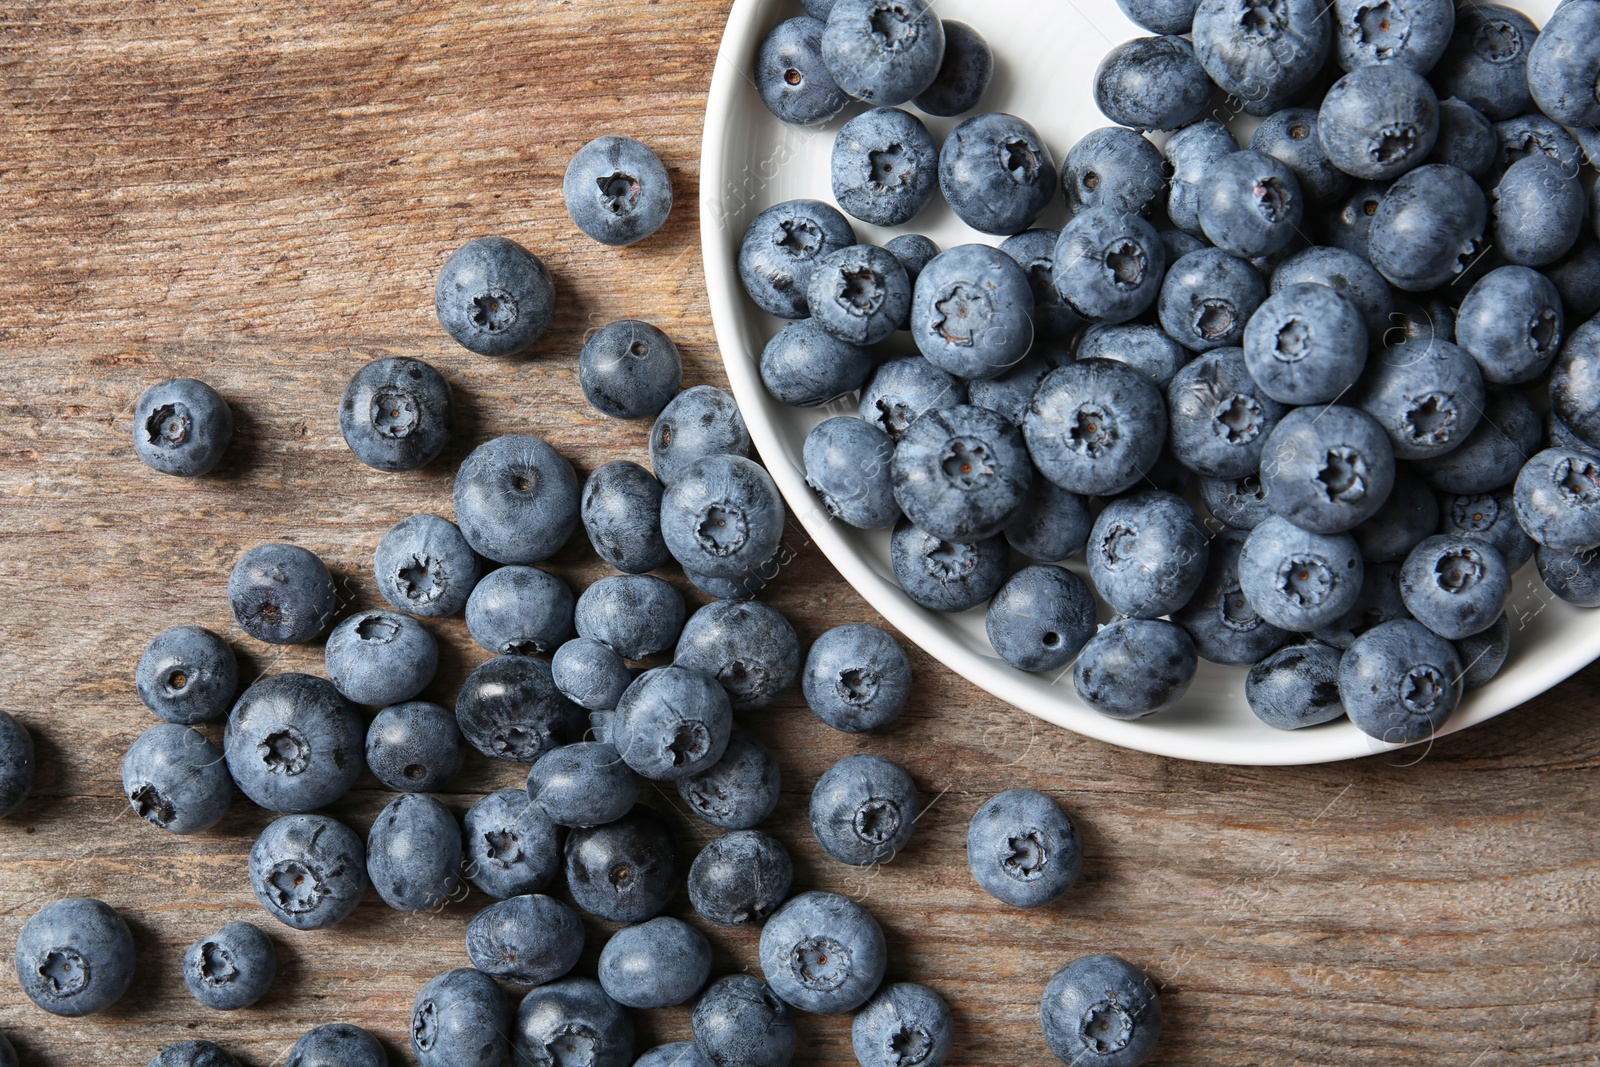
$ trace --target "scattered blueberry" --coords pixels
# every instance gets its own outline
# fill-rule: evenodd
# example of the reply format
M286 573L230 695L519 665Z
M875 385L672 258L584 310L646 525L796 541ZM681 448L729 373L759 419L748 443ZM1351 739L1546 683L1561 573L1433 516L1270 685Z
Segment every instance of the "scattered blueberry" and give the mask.
M1256 472L1273 429L1285 415L1285 408L1252 377L1246 352L1236 347L1205 352L1179 370L1166 387L1170 433L1168 444L1174 458L1192 471L1209 478L1240 478Z
M584 949L585 933L577 913L560 901L542 894L517 895L489 905L476 914L466 930L466 948L474 967L492 977L521 986L538 986L563 977L576 965Z
M441 270L436 284L435 307L439 322L450 336L468 350L484 356L512 356L524 353L540 339L550 323L555 303L555 289L549 272L538 257L509 238L494 236L473 239L454 252Z
M1094 709L1115 719L1135 719L1154 714L1176 703L1186 691L1198 666L1195 648L1186 631L1172 623L1160 620L1120 619L1104 627L1086 643L1073 666L1073 684L1078 696Z
M711 968L711 948L704 936L681 920L662 916L637 925L627 926L613 934L600 952L598 978L606 994L625 1007L643 1009L667 1007L684 1003L696 995L709 979Z
M773 992L796 1008L821 1015L853 1011L867 1001L880 985L887 965L887 952L882 930L868 912L855 902L837 894L812 891L793 897L766 922L760 937L761 968Z
M696 611L683 627L674 652L674 664L712 674L728 693L734 711L745 711L766 707L795 683L800 667L800 645L792 627L780 613L766 604L755 602L716 601Z
M940 70L946 45L943 23L924 0L834 0L828 15L822 42L823 59L838 85L851 96L872 104L891 106L911 100L933 86Z
M164 1047L147 1067L239 1067L238 1060L219 1045L208 1041L186 1041Z
M324 651L328 676L338 690L353 702L377 707L411 700L431 682L437 667L438 649L433 635L412 617L384 611L368 611L349 616L331 631Z
M588 336L580 353L579 382L586 398L600 412L614 418L633 419L657 416L679 389L683 372L677 347L665 333L651 324L635 319L624 319L609 323Z
M229 577L228 594L235 619L249 635L274 644L296 644L311 640L329 626L337 605L333 579L325 564L316 555L297 545L262 544L246 552L235 565Z
M1240 585L1251 608L1267 622L1285 631L1311 631L1332 624L1353 607L1361 591L1363 564L1354 537L1344 533L1314 534L1276 515L1255 526L1246 539L1239 560Z
M1352 721L1368 735L1386 743L1401 744L1422 740L1438 730L1457 706L1461 695L1461 662L1454 646L1415 620L1401 619L1382 624L1359 636L1342 657L1339 672L1340 695Z
M820 18L798 17L781 22L764 40L758 56L754 77L759 92L768 109L778 118L791 124L812 125L826 121L841 111L848 102L848 96L840 89L827 69L822 53L822 35L826 26Z
M249 859L250 884L258 900L271 916L298 930L320 929L340 922L354 910L368 886L365 849L359 836L344 824L322 815L287 815L274 820L261 832L251 849Z
M1139 216L1098 207L1080 211L1062 230L1053 255L1052 283L1061 303L1075 315L1090 322L1114 324L1130 321L1149 309L1158 299L1166 269L1165 248L1152 225Z
M209 473L220 461L231 439L234 427L233 416L225 400L210 386L195 379L176 378L157 383L142 392L134 407L133 438L136 454L146 465L159 472L184 477L194 477Z
M1566 3L1558 6L1529 50L1527 59L1529 89L1540 111L1564 125L1579 127L1600 127L1600 99L1595 90L1600 81L1600 10L1582 3Z
M238 687L238 668L234 652L224 639L210 630L197 626L179 626L160 632L146 647L138 663L135 680L140 697L149 709L165 721L189 725L221 718L231 707Z
M232 797L232 782L220 750L202 734L188 726L162 722L148 729L129 747L122 764L123 791L135 813L156 826L175 834L195 834L216 824L226 812Z
M795 1022L788 1007L765 982L751 975L735 974L720 978L708 988L692 1011L692 1025L696 1046L715 1067L788 1067L797 1042Z
M366 760L375 777L388 788L403 792L432 792L441 790L460 768L464 754L464 741L454 715L438 704L416 701L383 708L373 719L367 729L365 748Z
M1492 192L1492 229L1496 252L1510 263L1538 267L1557 262L1574 247L1585 217L1585 193L1575 174L1561 163L1537 153L1511 165Z
M355 708L327 680L298 673L282 673L261 678L244 691L231 712L224 731L224 749L228 771L241 790L251 801L271 811L297 813L324 807L346 794L362 771L364 730Z
M1277 729L1291 730L1335 720L1345 715L1338 689L1339 649L1314 641L1284 647L1262 658L1250 668L1245 680L1245 695L1250 708L1261 721Z
M622 656L609 646L597 640L580 637L563 643L552 656L552 676L556 687L570 700L589 711L612 711L633 677Z
M690 900L696 912L704 918L719 925L730 926L764 922L788 897L793 871L789 853L777 839L755 830L743 829L715 838L703 848L692 863L688 878Z
M986 631L991 645L1004 661L1021 670L1038 672L1055 670L1069 663L1096 630L1095 601L1086 583L1074 573L1057 566L1035 565L1018 570L994 596L986 612Z
M662 535L670 552L685 569L713 577L738 578L771 559L780 546L786 519L784 504L770 475L753 461L737 455L713 455L694 461L669 483L661 504Z
M477 750L490 758L530 764L545 752L581 735L584 720L580 710L556 688L549 661L525 655L496 656L474 669L463 682L457 696L455 714L463 736Z
M290 1052L284 1067L386 1067L388 1059L379 1042L365 1030L355 1025L336 1023L316 1027L302 1036Z
M1164 280L1158 304L1161 326L1173 339L1193 351L1200 352L1222 347L1236 347L1241 343L1247 323L1267 297L1266 281L1249 263L1218 249L1208 248L1183 257L1171 265Z
M671 557L660 534L660 502L664 487L648 470L631 461L617 460L602 465L589 475L582 488L580 516L588 538L598 555L616 569L629 573L642 573L663 566Z
M409 913L439 909L451 901L459 888L462 859L461 830L455 818L436 798L418 793L404 793L385 806L372 825L367 838L367 864L369 880L382 899L392 908Z
M479 579L481 564L458 526L436 515L420 513L397 522L382 538L374 555L374 572L379 591L392 606L401 611L425 617L445 617L462 609Z
M761 742L738 730L732 730L723 756L708 768L676 780L677 791L692 813L707 823L724 829L741 830L752 828L766 819L777 806L781 775L776 761Z
M1296 235L1304 217L1305 205L1297 178L1288 165L1262 152L1246 150L1221 157L1207 169L1199 194L1198 214L1202 229L1215 246L1223 251L1245 258L1269 255L1285 248ZM1325 119L1322 136L1328 136Z
M438 456L449 440L451 420L451 393L447 382L435 368L419 360L398 357L369 361L354 375L344 391L340 407L340 429L350 449L362 463L379 470L392 472L417 469Z
M481 555L500 563L536 563L555 553L566 542L579 520L579 486L571 465L542 438L524 435L503 435L477 447L462 464L456 476L453 494L457 523L468 544Z
M611 1000L596 981L585 978L569 978L532 989L519 1004L512 1039L513 1062L531 1067L557 1064L569 1052L583 1055L582 1067L630 1067L634 1050L632 1026L624 1009Z
M1041 1021L1046 1042L1063 1063L1076 1066L1090 1061L1102 1067L1136 1067L1148 1060L1160 1036L1162 1015L1159 998L1152 982L1129 962L1111 954L1079 957L1056 972L1047 985L1041 1003Z
M948 1058L955 1025L949 1007L939 995L925 986L903 982L886 984L856 1015L852 1024L852 1047L858 1061L864 1067L941 1067Z
M1585 552L1600 546L1600 457L1569 449L1549 448L1534 454L1523 467L1516 479L1514 501L1518 521L1527 534L1542 546L1569 553Z
M921 121L898 108L882 107L866 111L843 124L832 146L831 179L834 196L841 210L858 219L881 226L900 226L910 221L928 204L937 188L939 148ZM807 294L812 313L817 314L816 301Z
M843 757L823 773L812 790L810 805L810 823L817 841L827 853L842 862L859 866L889 861L909 843L920 808L916 786L904 768L880 756L859 754Z
M510 1012L506 996L494 980L475 968L456 968L435 976L419 990L412 1009L410 1046L421 1067L500 1067L507 1053Z
M1453 36L1431 74L1440 98L1456 97L1494 120L1506 119L1525 111L1531 101L1528 72L1528 54L1539 32L1527 17L1510 8L1494 4L1477 4L1458 9Z
M1070 213L1074 215L1089 208L1102 207L1114 212L1147 216L1167 192L1167 173L1161 153L1146 137L1120 125L1092 130L1078 141L1068 153L1061 168L1060 184Z
M498 900L541 891L553 880L561 868L561 830L529 800L525 789L505 789L489 794L472 806L463 820L464 873L478 889Z
M896 442L916 419L928 411L968 403L968 385L962 379L918 355L889 360L880 365L861 392L858 410L861 419L886 433Z
M758 365L763 384L772 396L790 406L816 407L841 398L858 390L874 370L871 350L856 341L844 339L829 331L819 319L810 318L786 324L764 347ZM862 276L840 275L845 287L836 306L846 306L843 316L871 315L882 328L888 323L881 315L888 306L870 271ZM909 287L901 287L897 292L896 313L909 313ZM813 276L814 280L825 273L821 266Z
M728 694L713 676L701 670L667 665L644 672L628 688L619 700L609 737L629 766L645 778L658 781L679 779L711 767L724 753L731 728L732 712Z
M133 981L135 965L135 945L125 922L117 912L101 900L89 898L67 898L49 903L37 910L22 927L16 942L15 970L23 992L38 1007L56 1016L79 1017L104 1010L121 998Z
M608 743L585 741L553 749L540 757L529 771L526 785L529 798L556 824L562 826L587 826L604 824L620 819L632 810L640 791L640 780L623 762L616 749Z
M1082 846L1072 822L1056 802L1045 794L1032 789L1011 789L986 800L973 815L967 837L967 863L978 886L1002 902L1020 908L1037 907L1057 899L1077 882L1083 864Z
M1439 136L1440 116L1438 99L1425 77L1399 63L1358 66L1333 85L1322 102L1318 115L1317 136L1329 160L1339 169L1356 178L1374 181L1392 180L1421 164L1431 154Z
M742 240L738 261L740 280L750 298L765 311L781 318L797 319L807 316L806 292L814 264L829 252L858 243L849 222L836 208L816 200L801 199L784 202L762 211L752 222ZM670 482L656 463L657 475Z
M651 575L626 574L607 576L593 583L578 598L574 617L579 636L602 642L627 660L640 660L671 648L683 628L686 611L682 595L664 580Z
M602 244L620 246L635 243L655 233L668 218L673 203L671 183L667 170L655 152L637 140L608 134L594 139L577 152L565 171L562 189L568 215L583 232Z
M807 435L803 449L803 459L807 485L816 493L823 508L832 517L861 529L889 528L900 517L901 511L894 498L891 471L894 442L882 429L859 418L839 416L817 424Z
M195 942L185 953L183 968L185 982L190 993L201 1005L215 1010L230 1011L249 1006L265 996L275 976L277 965L276 950L270 938L251 922L235 921L224 925L216 933Z
M1002 537L993 537L973 543L945 541L926 533L904 519L895 528L890 543L891 563L898 584L915 603L932 610L951 612L967 611L988 600L1004 582L1007 571L1007 543Z
M1029 228L1055 195L1058 182L1057 166L1045 142L1033 126L1016 116L997 112L975 115L956 126L947 137L938 158L939 185L946 201L958 217L979 232L1008 236Z
M1488 204L1482 190L1467 172L1448 166L1428 163L1405 174L1390 186L1372 214L1365 253L1381 274L1399 289L1421 293L1448 284L1477 259L1488 220Z
M593 916L612 922L639 922L659 914L676 891L682 873L676 845L667 822L648 808L638 807L627 816L604 826L576 828L569 832L564 849L567 885L575 904Z
M1195 54L1194 47L1180 36L1136 37L1113 48L1102 60L1095 75L1094 94L1097 107L1112 122L1139 130L1167 130L1180 128L1203 116L1215 88Z
M1307 282L1278 287L1251 319L1244 332L1244 360L1250 375L1270 399L1287 404L1316 404L1334 401L1355 384L1367 362L1368 330L1362 314L1355 304L1329 286Z
M1270 114L1314 80L1330 51L1332 28L1327 6L1312 0L1287 0L1262 7L1249 0L1201 0L1194 11L1193 40L1198 59L1217 86L1240 101L1247 114Z

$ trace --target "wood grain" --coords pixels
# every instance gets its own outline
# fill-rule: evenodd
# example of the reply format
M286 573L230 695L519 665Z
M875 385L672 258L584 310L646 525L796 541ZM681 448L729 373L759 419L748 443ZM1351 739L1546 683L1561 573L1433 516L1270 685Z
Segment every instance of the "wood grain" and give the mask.
M8 971L0 982L0 1027L34 1064L141 1065L167 1042L207 1036L256 1066L279 1063L303 1029L337 1019L368 1026L403 1063L410 1001L427 977L466 962L461 936L479 896L434 915L403 916L370 899L337 929L304 935L269 922L247 889L244 855L268 817L241 799L213 832L177 839L136 820L120 795L120 754L153 720L135 696L131 671L144 641L167 625L201 622L234 638L250 670L320 669L320 646L275 650L242 636L225 605L225 575L241 551L265 539L289 539L317 551L334 567L349 605L375 605L370 553L387 525L418 510L449 512L450 473L471 445L507 430L545 434L584 472L613 457L642 457L647 428L591 414L574 382L583 331L623 315L658 322L684 349L687 383L723 381L709 322L693 212L701 118L726 0L524 0L520 3L16 0L0 11L0 410L0 703L35 732L42 766L34 798L0 826L0 945L45 901L71 894L102 896L129 917L140 951L136 988L105 1015L64 1021L31 1008ZM946 995L960 1018L954 1064L1051 1064L1037 1028L1037 997L1050 972L1078 953L1114 950L1143 965L1161 983L1168 1025L1157 1062L1175 1065L1329 1064L1532 1065L1597 1062L1599 733L1592 668L1527 707L1415 753L1307 769L1221 769L1120 751L1035 722L914 654L919 687L911 710L882 736L844 737L821 726L794 695L745 723L779 753L786 791L771 827L795 852L799 883L861 897L889 933L892 977L926 982ZM431 311L432 277L455 245L491 231L515 237L544 256L560 284L561 308L537 359L499 362L470 356L440 334ZM965 822L984 796L1021 783L1045 789L1068 806L1088 842L1084 884L1060 904L1027 914L1003 909L977 891L964 867ZM442 368L467 410L450 451L424 472L384 476L358 465L337 432L336 398L361 362L387 353L419 356ZM805 826L809 786L832 760L861 750L904 761L929 801L910 851L881 870L848 870L822 856ZM672 170L680 207L659 237L627 250L600 249L570 226L558 199L563 165L583 141L608 130L644 138ZM140 466L127 443L129 410L143 386L176 373L206 378L233 404L240 430L220 472L197 482L160 477ZM201 1010L183 990L179 960L189 942L236 917L270 925L284 964L268 1000L232 1015ZM768 595L808 641L832 624L877 620L793 527L795 558ZM438 624L444 666L429 696L443 701L483 654L457 618ZM848 1019L805 1018L797 1064L849 1064ZM445 800L458 814L486 790L520 783L520 769L475 758ZM752 934L709 929L720 972L756 966ZM363 831L388 796L367 776L333 811ZM639 1045L688 1036L686 1011L641 1015ZM571 545L553 567L577 585L603 572L587 549ZM712 835L675 813L686 852ZM589 972L607 929L590 922ZM656 791L650 803L675 812L676 796Z

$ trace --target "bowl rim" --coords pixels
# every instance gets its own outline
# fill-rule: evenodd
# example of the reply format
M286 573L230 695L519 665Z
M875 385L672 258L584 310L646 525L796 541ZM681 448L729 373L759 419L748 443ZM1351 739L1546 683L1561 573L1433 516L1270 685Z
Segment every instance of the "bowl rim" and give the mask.
M1038 678L972 651L936 622L936 614L917 605L894 583L868 565L844 537L845 530L822 509L797 463L798 451L785 446L768 411L777 402L767 394L758 374L759 353L748 350L738 327L747 302L737 278L737 234L722 224L725 215L716 191L738 189L727 133L738 107L764 107L748 71L775 7L787 0L734 0L713 66L701 143L699 198L702 256L713 331L730 384L757 452L811 541L866 603L922 650L969 682L1010 705L1055 726L1123 748L1192 761L1241 766L1287 766L1326 763L1429 745L1436 739L1484 722L1535 698L1600 657L1600 624L1541 656L1537 670L1514 671L1468 693L1441 731L1410 745L1389 744L1367 736L1346 719L1294 732L1260 726L1275 743L1240 747L1238 741L1189 731L1151 730L1144 722L1111 719L1083 706L1053 706L1039 698ZM830 201L825 190L817 198Z

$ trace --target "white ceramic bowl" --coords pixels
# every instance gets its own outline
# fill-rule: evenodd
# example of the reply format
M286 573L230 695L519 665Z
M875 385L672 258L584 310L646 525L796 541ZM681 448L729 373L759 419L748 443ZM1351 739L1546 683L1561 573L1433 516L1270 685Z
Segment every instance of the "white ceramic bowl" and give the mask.
M951 616L922 609L898 589L889 562L887 532L862 532L829 519L804 482L801 448L809 428L828 417L855 412L855 400L817 409L791 409L768 396L758 376L758 360L765 343L783 324L748 301L737 278L736 257L743 230L760 210L797 196L832 201L828 166L834 134L859 104L824 126L803 129L785 125L769 114L756 92L751 74L762 38L780 21L803 13L798 0L735 0L716 64L708 102L701 163L702 239L713 324L732 386L758 451L808 535L869 604L930 656L1001 699L1052 723L1113 744L1164 755L1218 763L1280 765L1330 761L1392 750L1343 720L1297 731L1277 731L1256 720L1243 699L1244 670L1203 663L1182 704L1147 720L1127 722L1106 718L1083 704L1074 694L1069 669L1050 676L1021 673L996 657L985 637L982 609ZM979 110L1017 113L1038 127L1060 163L1070 145L1092 128L1108 124L1092 102L1092 80L1102 56L1118 42L1144 34L1107 0L941 0L940 15L970 23L989 40L997 55L997 75ZM1600 619L1558 601L1542 586L1531 564L1516 576L1510 606L1513 638L1511 659L1493 683L1469 694L1442 732L1461 730L1531 700L1600 655ZM896 232L851 220L860 239L879 244L900 232L923 232L944 248L975 241L999 243L964 226L939 199L910 225ZM1066 212L1059 198L1037 225L1060 227ZM1552 11L1553 0L1534 0L1525 7L1540 23ZM956 120L924 119L941 141Z

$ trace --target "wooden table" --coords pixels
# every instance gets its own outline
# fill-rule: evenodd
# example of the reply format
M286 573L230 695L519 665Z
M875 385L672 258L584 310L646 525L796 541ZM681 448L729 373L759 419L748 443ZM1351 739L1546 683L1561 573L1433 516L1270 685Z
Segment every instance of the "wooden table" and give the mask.
M34 1064L140 1066L169 1041L214 1038L252 1065L277 1064L305 1028L338 1019L366 1025L404 1062L411 998L432 974L464 963L463 930L482 897L427 917L392 913L373 896L337 929L301 935L269 920L249 893L244 857L269 816L240 798L214 831L179 839L137 820L120 794L121 753L152 721L131 684L139 649L160 628L198 622L234 638L249 671L321 668L321 646L274 649L242 636L226 607L225 576L245 548L274 538L305 544L330 562L349 605L377 605L369 558L382 531L405 514L450 510L451 472L473 444L507 431L545 434L584 472L613 457L643 457L648 426L602 419L585 406L574 376L583 331L624 315L660 323L684 349L687 383L724 381L709 322L694 211L701 119L726 0L525 0L521 3L15 0L0 12L0 172L0 699L37 737L40 771L33 798L0 826L0 945L43 903L67 895L101 896L127 916L140 950L136 986L111 1012L75 1021L34 1010L8 975L0 985L0 1027ZM798 883L859 896L887 930L894 978L925 982L945 994L960 1019L953 1064L1050 1065L1036 1016L1048 974L1079 953L1117 951L1160 981L1167 1019L1160 1064L1571 1064L1600 1058L1596 980L1600 730L1593 668L1527 707L1420 752L1321 767L1265 771L1197 765L1114 749L1030 720L914 653L919 688L910 711L880 736L846 737L821 726L795 694L746 724L779 752L786 790L771 826L795 852ZM466 354L438 330L430 303L433 276L452 248L486 232L508 234L541 254L559 279L561 308L537 359L499 362ZM981 798L1013 785L1039 786L1064 802L1087 841L1083 884L1055 907L1019 914L983 896L965 870L965 824ZM392 353L429 359L451 379L465 418L447 454L423 472L383 476L356 463L338 434L336 400L363 361ZM831 761L853 751L887 753L908 766L931 802L907 854L881 870L846 869L822 856L805 826L809 786ZM584 240L564 215L558 185L571 153L601 131L635 135L655 147L673 172L680 207L658 238L620 252ZM129 448L129 410L143 386L178 373L207 379L229 399L239 421L235 444L218 474L194 481L157 476ZM183 990L182 951L225 920L263 922L280 945L282 971L268 1000L232 1015L201 1010ZM793 527L797 555L768 596L809 640L831 625L875 617ZM444 665L428 695L445 703L482 653L455 618L438 625ZM849 1064L848 1019L802 1018L799 1064ZM446 802L459 814L487 790L521 783L522 768L474 758ZM703 926L722 972L755 967L755 935ZM364 831L388 795L367 775L334 812ZM689 1035L686 1010L641 1016L638 1047ZM553 567L577 585L603 572L587 548L569 546ZM674 819L689 852L713 835L681 813ZM587 973L609 928L591 921Z

